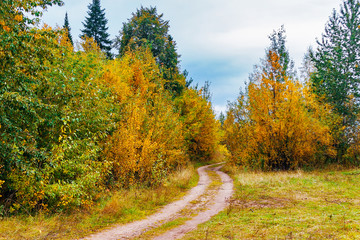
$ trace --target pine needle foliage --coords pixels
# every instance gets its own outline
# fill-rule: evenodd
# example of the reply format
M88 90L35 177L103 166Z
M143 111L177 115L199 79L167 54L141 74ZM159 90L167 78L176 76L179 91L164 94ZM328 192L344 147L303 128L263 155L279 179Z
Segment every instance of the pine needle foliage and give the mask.
M146 8L142 7L132 14L132 18L122 25L123 27L115 41L115 45L119 50L119 57L123 56L129 49L134 50L145 46L150 48L153 55L162 73L162 77L164 80L163 84L165 88L171 91L175 96L179 96L185 87L185 77L179 71L179 57L181 56L176 53L176 44L169 32L169 21L163 20L163 14L158 14L155 7Z
M341 162L346 160L346 152L351 145L355 144L354 140L358 132L357 128L358 122L358 115L360 112L360 96L359 92L360 74L360 33L359 29L360 25L360 2L357 0L345 0L342 5L339 12L334 10L328 21L321 39L317 42L318 46L316 50L312 52L310 56L314 66L314 71L311 75L311 80L314 90L320 97L324 97L326 102L333 106L337 114L342 117L342 124L334 129L337 133L337 146L338 150L337 162Z
M105 9L101 9L100 0L93 0L91 4L89 4L88 9L88 15L83 23L84 29L81 30L82 34L79 36L82 38L86 37L93 38L95 42L99 45L100 49L105 52L108 58L112 58L111 50L111 46L112 42L109 38L108 28L107 25L108 21L105 16Z
M64 22L63 28L67 31L67 36L71 44L73 45L73 41L71 33L71 30L68 17L68 13L66 11Z

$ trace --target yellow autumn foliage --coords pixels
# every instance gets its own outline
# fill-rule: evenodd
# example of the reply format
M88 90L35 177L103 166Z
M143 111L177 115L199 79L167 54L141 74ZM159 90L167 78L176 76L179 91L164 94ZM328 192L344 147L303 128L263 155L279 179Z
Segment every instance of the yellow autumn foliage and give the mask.
M100 160L101 143L114 127L115 123L111 111L114 107L111 98L110 91L101 81L100 74L105 61L97 47L83 51L74 52L72 47L68 42L63 32L46 27L40 29L35 28L9 33L1 33L1 48L5 54L13 57L4 59L1 71L3 82L9 88L2 88L0 95L3 121L1 121L0 164L5 170L0 169L0 181L5 181L0 189L0 193L3 197L0 203L7 202L4 211L13 213L24 211L48 210L52 211L91 206L103 188L105 176L110 172L108 163ZM10 42L13 46L12 50L7 46ZM19 92L15 89L25 89Z
M14 20L20 22L23 20L23 16L20 14L16 15L15 14Z
M184 124L184 134L186 142L187 150L191 159L196 161L200 161L204 162L212 160L218 150L220 139L220 123L216 120L215 115L212 109L211 103L206 100L202 95L201 90L191 89L185 90L181 97L176 100L176 103L181 112L182 120Z
M285 76L283 81L277 81L273 73L264 71L261 77L248 86L247 96L240 96L237 103L231 106L225 123L226 137L227 144L232 154L232 161L239 164L267 170L276 169L293 169L301 166L321 164L324 159L335 155L335 151L332 146L333 140L330 131L330 125L334 119L330 119L331 109L326 105L319 103L309 87ZM270 52L268 62L272 68L279 72L284 71L279 63L279 58L276 53Z
M116 130L108 141L105 155L108 161L112 162L113 166L113 175L114 179L124 186L128 186L136 184L145 185L159 184L175 167L183 164L187 161L187 157L184 147L184 139L182 133L182 124L176 112L168 92L163 89L159 70L149 50L142 52L129 52L120 59L114 60L106 66L103 76L104 81L106 81L113 90L116 97L117 104L121 105L121 115Z
M201 96L199 91L185 88L185 76L179 73L175 62L175 68L161 66L155 60L151 50L139 48L123 55L118 60L107 59L93 39L85 38L74 48L63 29L52 29L46 25L42 28L37 28L36 24L43 9L54 4L61 5L63 1L51 0L42 1L30 0L22 1L6 1L0 5L0 12L5 13L0 16L0 56L2 60L0 75L0 112L0 215L14 214L23 212L32 213L40 210L59 212L80 208L89 208L104 194L105 190L114 185L128 187L132 185L148 186L161 183L169 173L178 167L189 162L189 154L195 160L203 160L214 154L218 140L217 129L218 125L209 102ZM220 151L226 154L226 148Z

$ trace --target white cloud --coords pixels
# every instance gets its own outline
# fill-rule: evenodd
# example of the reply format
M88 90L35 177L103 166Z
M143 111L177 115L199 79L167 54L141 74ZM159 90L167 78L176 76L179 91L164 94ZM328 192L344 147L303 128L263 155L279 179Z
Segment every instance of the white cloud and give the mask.
M215 105L213 106L215 114L215 115L219 117L219 116L221 113L225 114L227 109L226 105Z
M269 44L267 36L274 30L284 24L287 31L288 47L293 58L299 67L303 56L309 45L315 45L315 37L320 37L333 8L338 8L342 1L336 0L260 0L250 1L228 0L137 0L101 0L101 6L106 9L106 16L109 21L109 32L113 39L122 27L122 23L131 17L131 13L141 6L156 6L159 13L164 13L164 20L170 20L170 32L177 43L178 51L182 56L182 66L189 70L191 76L201 84L206 80L212 82L212 88L214 104L216 109L223 109L228 99L233 101L240 88L255 64L259 63L259 58L264 56L264 50ZM65 6L61 8L57 7L50 8L44 16L44 20L52 25L63 25L65 12L68 11L73 37L77 39L87 11L87 7L91 0L65 0Z

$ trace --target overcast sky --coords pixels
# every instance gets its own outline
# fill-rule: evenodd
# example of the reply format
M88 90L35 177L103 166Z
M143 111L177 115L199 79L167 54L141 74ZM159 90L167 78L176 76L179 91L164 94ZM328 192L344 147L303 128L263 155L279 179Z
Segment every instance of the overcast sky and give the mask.
M228 101L234 101L238 95L240 87L244 88L244 83L253 69L253 65L258 64L260 58L264 58L265 50L269 45L268 35L272 33L274 29L278 29L284 24L287 34L287 45L291 56L295 61L297 68L301 65L303 56L310 45L316 48L316 38L320 38L330 14L334 8L338 10L343 0L206 0L101 0L101 5L105 10L106 17L108 21L109 33L112 39L118 34L122 27L122 23L131 18L131 13L142 6L146 7L153 6L157 7L158 13L164 13L163 20L170 20L170 32L177 44L177 50L181 57L181 66L182 70L186 69L191 77L201 86L207 81L211 82L212 101L216 112L225 111ZM65 5L61 7L50 7L43 17L44 22L52 26L63 26L65 13L68 12L71 31L74 40L77 40L83 26L82 23L87 15L88 6L92 0L65 0Z

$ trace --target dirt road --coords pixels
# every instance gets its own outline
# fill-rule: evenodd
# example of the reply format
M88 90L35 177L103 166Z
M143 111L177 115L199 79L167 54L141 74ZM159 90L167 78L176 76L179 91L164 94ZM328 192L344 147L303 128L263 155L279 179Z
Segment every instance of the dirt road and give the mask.
M153 238L159 240L166 240L177 239L194 229L201 223L209 221L211 217L215 215L226 207L228 203L228 199L232 196L233 190L233 186L232 179L226 174L220 171L221 166L217 165L209 165L201 167L197 170L199 175L199 180L198 185L190 190L188 194L181 199L165 206L158 212L143 220L136 221L125 225L120 225L108 230L103 231L85 238L83 239L100 240L124 239L141 238L142 234L165 223L173 220L179 217L179 212L187 208L199 208L200 205L192 206L194 202L204 203L201 209L196 216L182 225L163 234L163 235ZM209 176L209 171L213 171L220 176L221 182L221 186L216 188L216 192L209 187L212 181Z

